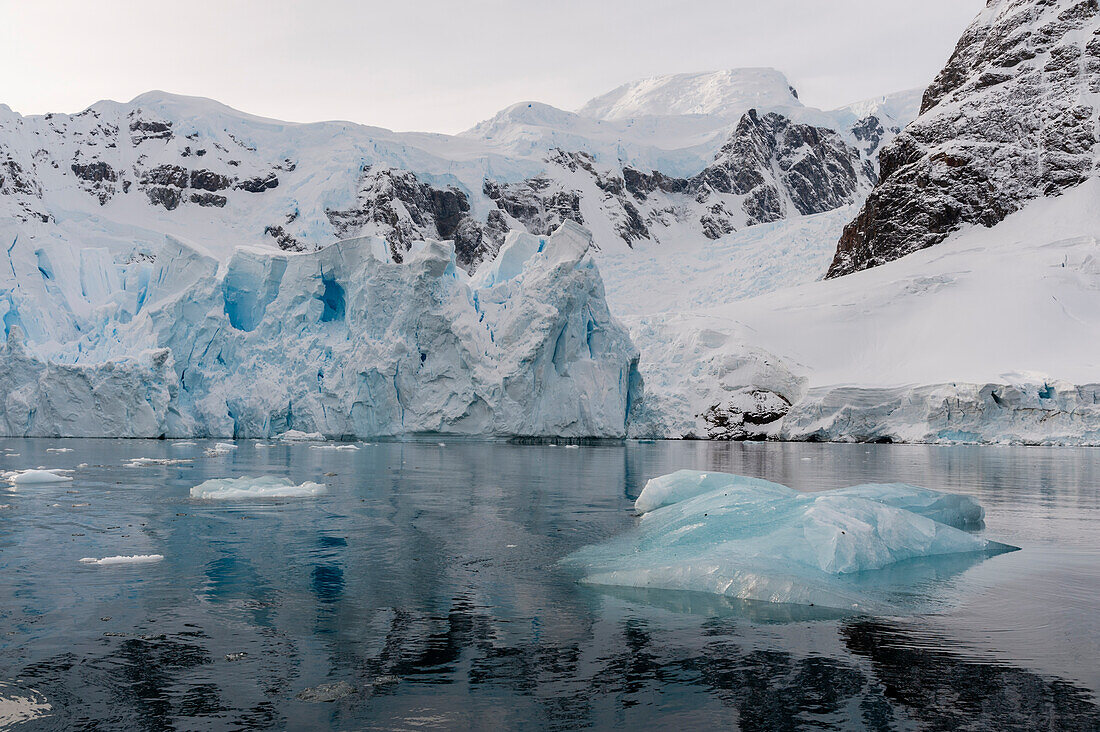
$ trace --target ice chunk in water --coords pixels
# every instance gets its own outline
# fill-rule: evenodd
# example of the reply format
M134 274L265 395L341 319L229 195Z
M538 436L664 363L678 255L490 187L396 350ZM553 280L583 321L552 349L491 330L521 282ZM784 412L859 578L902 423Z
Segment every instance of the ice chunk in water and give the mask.
M192 498L219 500L229 500L259 498L278 498L307 497L317 495L325 491L325 485L308 481L300 484L295 484L288 478L269 476L261 477L245 477L207 480L189 491Z
M143 555L113 556L98 559L93 557L88 557L80 559L80 563L104 566L124 564L138 564L159 562L163 560L165 556L158 554Z
M68 482L74 480L70 477L62 474L62 471L55 469L28 469L30 470L19 471L7 475L9 481L16 485L40 484L47 483Z
M865 609L888 608L887 596L908 591L904 567L927 569L929 558L1000 552L1011 548L955 528L981 521L981 508L970 499L902 484L871 485L805 494L769 481L717 473L682 471L649 481L635 505L644 514L634 530L600 545L585 548L566 558L565 563L582 569L589 584L702 591L750 600Z
M325 441L324 435L319 432L307 432L291 429L276 436L276 439L292 442L321 442Z

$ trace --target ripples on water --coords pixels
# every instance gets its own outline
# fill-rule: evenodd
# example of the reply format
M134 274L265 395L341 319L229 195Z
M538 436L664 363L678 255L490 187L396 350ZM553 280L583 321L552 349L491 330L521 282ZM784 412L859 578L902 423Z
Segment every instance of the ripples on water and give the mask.
M257 449L248 441L228 456L202 457L206 443L174 448L170 442L87 440L0 440L0 469L78 466L73 483L0 489L0 514L0 725L29 729L416 728L739 727L743 729L1099 729L1100 450L1034 448L678 443L585 446L579 450L494 443L380 443L354 451L312 450L303 445ZM974 495L987 507L987 536L1023 547L926 587L941 611L917 617L840 618L704 595L584 588L554 565L563 555L631 526L631 503L648 478L679 468L720 470L762 477L806 491L873 481L900 481ZM191 500L187 491L205 479L263 474L328 483L327 494L306 499L227 502ZM159 564L82 566L82 556L164 554ZM139 457L195 458L190 464L128 468L121 463ZM74 452L46 453L61 444Z

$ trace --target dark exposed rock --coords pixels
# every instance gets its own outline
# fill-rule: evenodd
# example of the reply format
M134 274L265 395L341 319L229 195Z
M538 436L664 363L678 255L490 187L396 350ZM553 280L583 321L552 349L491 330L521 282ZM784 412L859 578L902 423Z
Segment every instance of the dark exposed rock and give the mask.
M151 203L155 205L161 205L168 210L173 210L178 207L181 199L181 193L179 189L174 187L157 185L147 188L146 193Z
M273 237L281 250L288 251L301 252L310 250L310 248L287 232L282 226L276 225L274 226L267 226L264 233Z
M113 169L106 163L101 161L84 164L79 164L75 163L71 165L71 170L76 176L82 180L93 183L106 181L113 182L117 180L117 175Z
M777 422L787 415L791 407L790 402L781 395L766 389L749 389L732 395L727 402L713 405L702 416L707 426L709 439L740 440L764 439L767 432L767 426Z
M356 205L346 210L327 210L326 214L338 238L347 238L361 234L366 229L385 233L394 261L401 261L413 241L426 238L454 240L457 264L471 268L487 254L495 253L496 247L486 239L484 227L472 218L470 205L465 193L456 187L438 188L419 180L412 172L387 168L372 169L366 166L361 176Z
M990 0L988 9L965 31L948 63L924 93L921 115L880 152L880 181L855 220L845 228L827 276L834 277L881 264L938 243L966 223L991 227L1035 197L1055 195L1094 176L1099 160L1095 114L1087 95L1100 89L1100 8L1095 0Z
M624 167L622 180L625 188L639 200L643 199L649 194L658 190L667 193L691 193L692 183L687 179L668 176L657 171L646 173L641 172L628 167Z
M266 176L259 176L239 181L234 187L252 193L262 193L267 190L276 188L279 184L278 176L274 173L270 173Z
M584 220L580 210L580 194L545 176L538 176L518 183L504 184L489 180L484 181L483 192L511 217L521 222L529 232L542 235L549 234L567 219L583 225Z
M795 123L780 114L770 113L761 116L753 109L741 118L734 133L720 151L714 162L697 177L698 184L708 186L716 192L748 195L743 206L751 224L773 221L788 215L778 188L783 189L798 212L804 215L823 212L853 202L860 186L874 181L873 167L862 161L858 151L844 142L834 130ZM776 168L779 172L779 180L772 173Z
M111 199L116 191L114 184L117 180L117 173L106 163L102 161L96 161L84 164L74 163L70 166L72 171L81 182L81 187L86 191L96 197L101 205L105 205L107 201Z
M196 189L204 190L214 192L228 188L230 182L228 177L209 170L192 170L190 173L190 187Z
M205 192L197 192L191 194L190 201L204 207L224 207L227 202L227 198L221 195Z
M143 185L174 186L178 188L188 188L190 178L187 170L179 166L171 165L161 165L146 171L142 174L141 181Z
M131 116L130 128L132 142L136 145L149 140L170 140L173 136L172 129L172 122L143 119L135 116L141 110L136 110Z

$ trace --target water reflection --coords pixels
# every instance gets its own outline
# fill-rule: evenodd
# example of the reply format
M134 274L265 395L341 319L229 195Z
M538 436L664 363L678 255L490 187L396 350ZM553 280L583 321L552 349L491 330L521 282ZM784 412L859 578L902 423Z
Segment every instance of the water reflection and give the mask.
M1100 476L1100 451L968 450L885 446L660 444L563 448L473 444L387 444L349 454L282 446L262 452L245 443L235 456L142 471L112 467L79 471L75 483L4 498L15 506L0 516L0 681L44 695L53 715L26 722L27 729L456 728L699 727L869 729L1097 729L1100 725L1092 658L1076 658L1051 639L1070 634L1086 649L1096 638L1097 542L1100 497L1074 480ZM896 479L981 494L991 533L1025 546L1023 551L921 575L921 582L946 601L936 616L883 620L684 593L580 587L555 566L561 556L631 525L630 501L650 476L683 467L732 470L807 488ZM238 504L190 501L186 490L204 479L265 472L307 480L332 472L329 494L317 499ZM154 443L80 441L71 462L116 466L125 458L172 449ZM151 551L166 555L158 565L92 569L78 564L80 556ZM355 692L330 704L296 699L304 688L345 681ZM1076 600L1052 607L1030 591L1035 573ZM19 441L29 464L58 464L61 458L42 454L49 441ZM977 628L987 628L980 651L959 644ZM1011 622L1011 644L991 631Z

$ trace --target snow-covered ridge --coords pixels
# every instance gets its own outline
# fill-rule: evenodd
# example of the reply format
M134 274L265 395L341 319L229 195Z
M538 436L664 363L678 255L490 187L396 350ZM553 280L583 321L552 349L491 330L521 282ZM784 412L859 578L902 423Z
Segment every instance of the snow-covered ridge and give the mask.
M348 240L315 252L297 255L240 247L224 265L177 240L166 244L153 261L115 265L108 259L87 259L80 273L51 270L51 276L20 277L19 303L0 300L8 337L0 353L0 432L10 435L155 437L160 436L270 437L293 429L333 436L368 436L431 432L489 435L623 436L630 407L640 394L636 349L606 307L601 279L589 253L591 236L569 221L548 238L512 233L489 275L470 278L456 266L452 244L434 241L417 243L402 264L392 262L381 239ZM81 283L93 277L106 284L90 299ZM25 342L23 327L30 328L34 337Z
M545 236L566 218L591 228L600 251L620 251L646 242L667 246L741 228L760 218L744 212L740 199L694 201L696 190L623 190L631 179L655 174L682 182L700 176L708 168L727 164L722 150L746 144L742 119L752 107L762 120L776 113L785 121L765 134L800 126L818 128L830 155L852 158L856 170L874 161L875 149L907 122L873 115L857 120L850 111L822 112L795 104L781 73L767 70L736 70L697 77L712 111L685 113L674 103L656 116L618 120L597 119L533 102L516 104L460 136L400 132L346 122L295 124L250 115L206 99L150 91L126 103L102 101L79 113L24 116L0 106L0 241L31 240L47 251L53 241L107 249L112 258L148 257L167 234L189 241L197 248L223 261L240 245L306 251L357 236L382 236L396 261L418 240L443 239L455 241L457 264L469 272L494 255L511 228ZM861 199L872 181L842 182L846 204ZM771 161L740 160L754 175L771 178ZM593 174L577 176L576 166L562 161L589 159ZM827 170L812 182L821 192L835 186ZM772 215L798 216L800 206L771 206ZM836 195L812 201L813 211L836 205ZM663 100L671 102L676 86L664 85ZM512 186L522 197L497 195ZM714 192L726 196L733 188L718 186Z
M782 73L772 68L741 68L711 72L671 74L648 78L628 83L589 101L579 111L579 115L605 120L614 120L650 116L691 115L708 115L735 120L750 109L767 109L802 106L794 89Z

